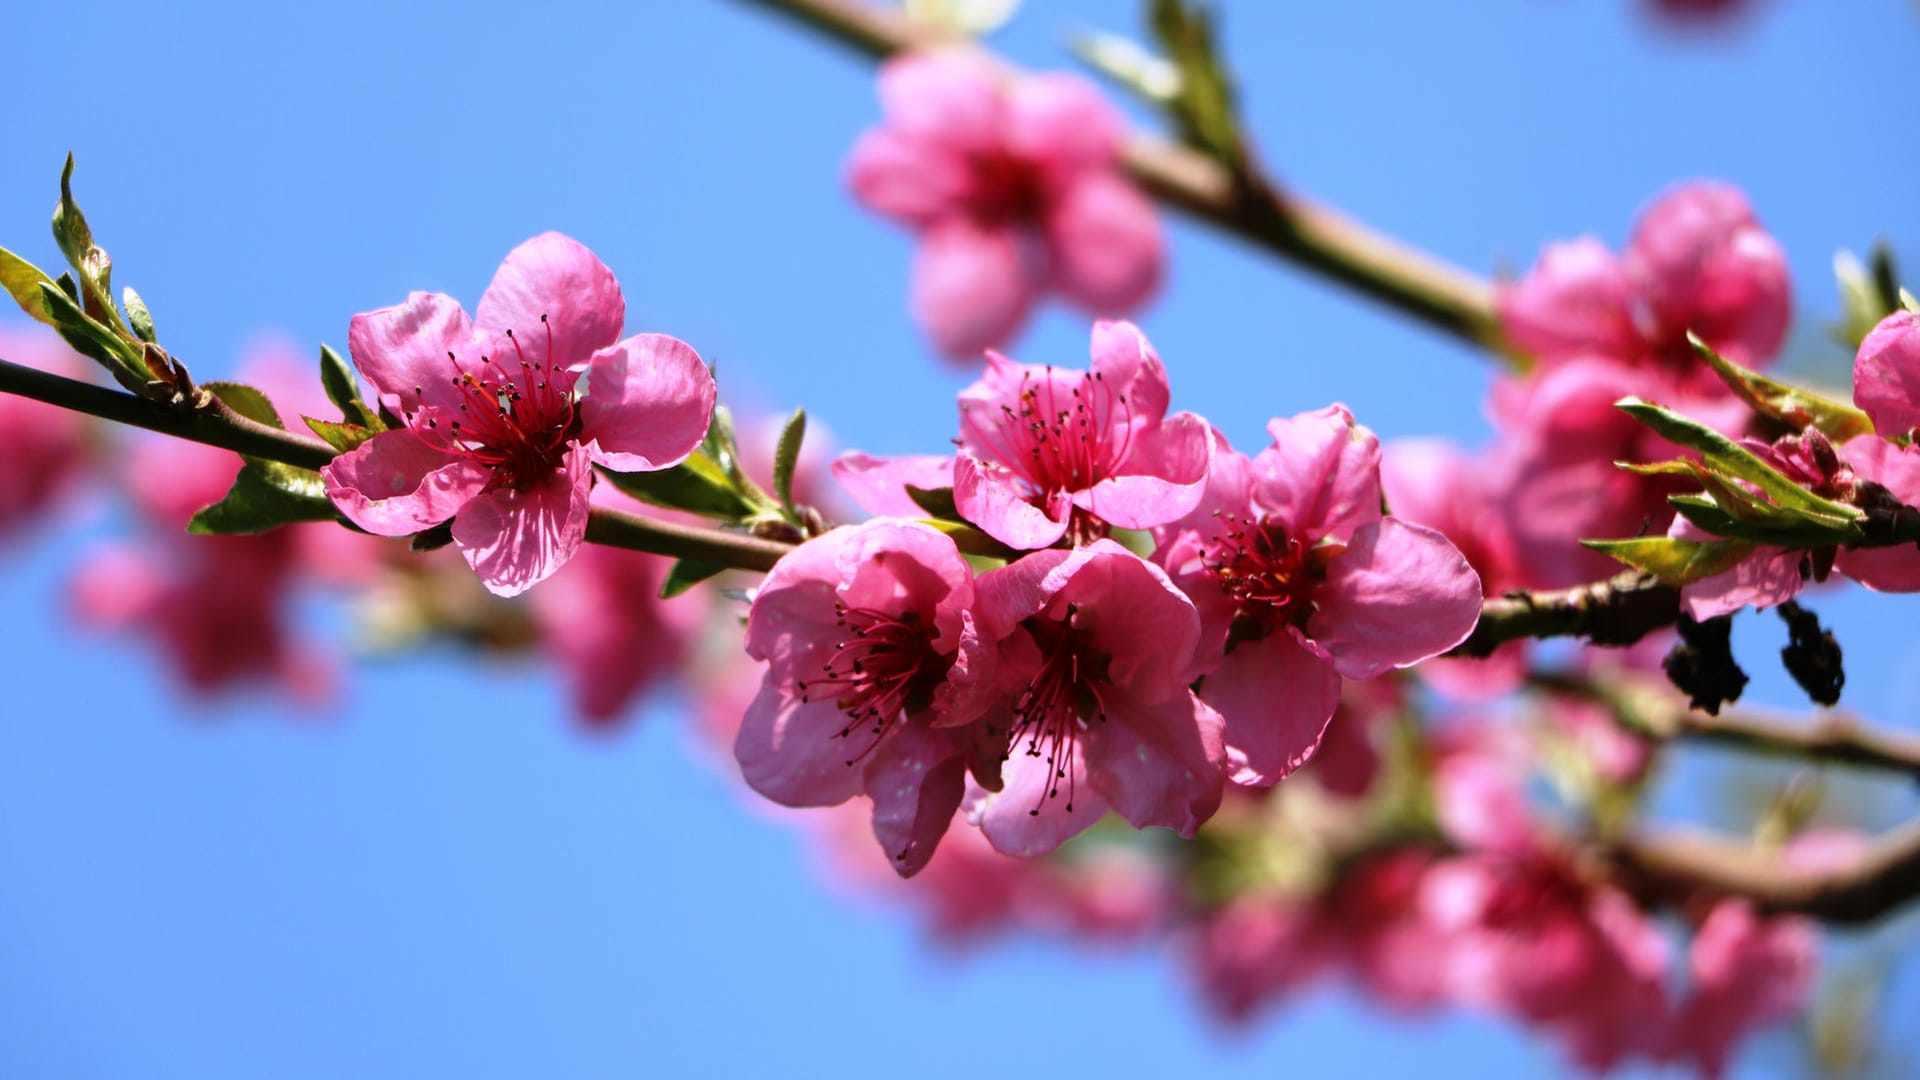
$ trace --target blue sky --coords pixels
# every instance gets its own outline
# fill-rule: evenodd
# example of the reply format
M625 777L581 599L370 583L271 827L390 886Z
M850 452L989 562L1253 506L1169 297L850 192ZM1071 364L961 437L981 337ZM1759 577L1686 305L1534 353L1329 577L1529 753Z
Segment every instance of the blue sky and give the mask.
M1498 1022L1472 1017L1393 1022L1339 995L1311 999L1244 1039L1222 1040L1160 952L1099 955L1025 939L957 959L930 951L903 912L852 903L822 887L793 832L740 810L733 783L691 750L676 701L660 700L615 741L580 739L550 673L431 652L356 668L337 709L317 718L256 697L184 705L146 652L82 635L58 614L81 534L69 528L14 547L0 578L8 691L0 708L0 1072L11 1077L245 1077L804 1074L976 1076L984 1069L1268 1075L1317 1068L1433 1076L1535 1075L1556 1067L1554 1051ZM141 289L169 346L203 377L225 371L262 330L343 344L348 317L427 288L474 301L508 248L550 227L580 237L617 272L629 301L629 329L672 332L721 364L723 394L775 410L802 404L845 445L887 453L936 449L950 436L960 373L933 360L903 311L908 239L853 207L839 186L845 148L876 113L869 65L736 2L679 0L593 11L533 0L457 4L197 5L16 5L0 42L11 102L0 146L0 243L53 264L46 222L64 153L78 155L77 192L122 281ZM1920 261L1919 152L1900 106L1914 98L1920 18L1909 3L1772 4L1724 40L1659 34L1628 0L1489 0L1471 5L1358 1L1345 4L1226 3L1225 29L1256 141L1282 179L1469 268L1525 267L1545 240L1593 230L1617 245L1640 204L1677 178L1717 175L1742 185L1791 257L1809 361L1844 358L1813 332L1834 307L1830 255L1884 236ZM1248 442L1268 419L1340 400L1384 436L1439 433L1480 440L1483 359L1203 230L1175 224L1170 287L1140 320L1169 364L1176 400ZM1848 595L1819 604L1849 649L1848 704L1892 725L1917 723L1920 665L1900 601ZM1061 35L1078 27L1135 28L1132 2L1032 0L997 45L1031 66L1062 66ZM1077 365L1086 356L1085 320L1051 309L1013 351L1021 358ZM1796 700L1762 658L1781 643L1776 623L1745 618L1739 637L1762 701ZM1742 1058L1743 1075L1779 1075L1794 1051L1777 1041ZM1910 973L1890 1007L1920 1016Z

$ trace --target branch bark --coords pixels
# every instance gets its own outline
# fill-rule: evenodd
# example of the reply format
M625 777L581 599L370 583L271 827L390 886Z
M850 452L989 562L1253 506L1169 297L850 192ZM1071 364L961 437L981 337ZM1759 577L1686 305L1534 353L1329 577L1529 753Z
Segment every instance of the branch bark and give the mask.
M1863 924L1884 917L1920 895L1920 820L1884 834L1843 867L1812 869L1793 866L1778 850L1759 848L1695 830L1680 830L1627 837L1603 855L1623 875L1625 884L1641 898L1682 906L1697 894L1744 897L1765 913L1807 915L1830 923Z
M1374 231L1330 207L1237 174L1201 153L1150 135L1135 133L1128 138L1123 163L1135 182L1160 201L1457 338L1503 355L1492 286L1486 279ZM858 0L750 0L877 58L953 41L947 34L909 20L902 12Z
M1513 640L1562 636L1584 636L1598 646L1629 646L1655 630L1675 624L1680 615L1680 590L1639 571L1628 571L1604 581L1561 590L1511 593L1484 601L1481 619L1470 637L1446 655L1484 658L1500 645Z

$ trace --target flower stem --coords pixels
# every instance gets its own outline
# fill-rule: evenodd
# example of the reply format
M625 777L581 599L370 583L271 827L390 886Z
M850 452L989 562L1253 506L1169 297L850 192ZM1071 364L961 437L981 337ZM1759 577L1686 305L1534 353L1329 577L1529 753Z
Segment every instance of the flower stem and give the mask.
M334 450L322 441L248 420L214 401L200 409L176 409L133 395L0 359L0 390L70 410L255 457L306 468L322 468L336 455ZM718 530L656 521L596 507L588 521L588 542L747 570L766 571L791 547L785 544Z
M1199 152L1148 134L1131 134L1124 151L1124 166L1142 188L1164 203L1464 341L1506 358L1495 310L1493 287L1486 279L1374 231L1339 212L1296 193L1283 192L1245 172L1238 174ZM898 11L858 0L752 0L877 58L953 40L937 28L915 23Z

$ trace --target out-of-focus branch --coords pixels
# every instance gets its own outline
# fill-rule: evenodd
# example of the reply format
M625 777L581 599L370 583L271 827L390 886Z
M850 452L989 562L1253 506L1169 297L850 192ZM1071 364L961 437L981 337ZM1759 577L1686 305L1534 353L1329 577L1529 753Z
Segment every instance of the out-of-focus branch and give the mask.
M1764 912L1802 914L1833 923L1856 924L1877 920L1920 896L1920 820L1885 834L1842 866L1811 869L1792 865L1781 852L1693 830L1641 834L1621 840L1602 856L1624 876L1624 884L1642 898L1681 905L1696 895L1742 896Z
M0 359L0 390L78 412L247 455L305 468L323 467L336 455L332 447L315 439L255 422L222 406L215 398L202 408L178 408ZM791 546L782 543L715 529L684 526L595 507L589 520L586 538L590 542L746 570L767 571Z
M1597 645L1620 646L1633 644L1651 632L1674 624L1680 616L1679 589L1638 571L1628 571L1607 580L1561 590L1512 593L1484 601L1481 619L1471 636L1447 655L1485 657L1501 644L1514 640L1562 636L1584 636Z
M1127 142L1123 162L1136 183L1161 201L1447 333L1498 352L1500 340L1492 286L1486 279L1380 234L1330 208L1227 169L1209 157L1163 139L1136 133ZM878 58L951 40L944 32L911 21L898 10L858 0L751 0Z

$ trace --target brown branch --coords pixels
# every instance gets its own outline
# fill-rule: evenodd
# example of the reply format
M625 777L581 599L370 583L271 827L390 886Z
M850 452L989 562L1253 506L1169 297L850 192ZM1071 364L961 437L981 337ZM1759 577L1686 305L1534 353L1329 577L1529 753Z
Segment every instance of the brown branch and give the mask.
M1778 849L1764 849L1694 830L1665 832L1628 837L1602 855L1624 878L1624 884L1640 898L1683 906L1696 895L1743 897L1764 912L1802 914L1833 923L1858 924L1878 920L1920 895L1920 820L1883 834L1856 858L1837 868L1807 869L1793 866Z
M1500 645L1513 640L1562 636L1582 636L1599 646L1629 646L1654 631L1674 624L1680 616L1679 589L1638 571L1628 571L1604 581L1556 591L1516 592L1485 600L1481 620L1470 637L1446 655L1484 658Z
M1333 209L1234 172L1201 153L1147 134L1130 135L1123 162L1134 180L1160 201L1454 336L1499 352L1501 347L1492 286L1486 279L1380 234ZM953 40L940 30L912 22L903 13L859 0L751 0L878 58Z

